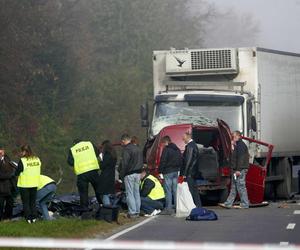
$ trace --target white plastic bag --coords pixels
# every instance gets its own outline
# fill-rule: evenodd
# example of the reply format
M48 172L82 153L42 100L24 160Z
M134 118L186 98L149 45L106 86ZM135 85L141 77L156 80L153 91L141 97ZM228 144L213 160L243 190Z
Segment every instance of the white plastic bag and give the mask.
M184 183L178 183L177 188L177 194L176 213L176 217L185 217L189 215L192 209L196 207L193 201L187 182L182 182Z

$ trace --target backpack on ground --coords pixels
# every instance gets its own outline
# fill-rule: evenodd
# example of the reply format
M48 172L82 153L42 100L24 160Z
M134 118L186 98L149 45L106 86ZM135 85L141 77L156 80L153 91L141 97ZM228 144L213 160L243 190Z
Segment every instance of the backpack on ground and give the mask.
M191 221L210 221L217 220L218 218L217 214L214 211L205 209L206 208L193 208L189 216L185 219Z

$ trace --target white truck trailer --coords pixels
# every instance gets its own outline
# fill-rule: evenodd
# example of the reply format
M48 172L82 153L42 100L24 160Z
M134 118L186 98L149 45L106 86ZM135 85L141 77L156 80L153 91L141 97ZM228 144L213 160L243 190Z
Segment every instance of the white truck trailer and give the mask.
M173 49L162 51L154 51L153 58L154 106L153 118L149 130L149 140L154 137L165 127L170 125L190 123L201 125L213 124L216 119L222 119L230 126L231 130L240 130L245 136L270 143L275 146L271 163L267 174L266 183L275 185L266 185L266 194L273 192L279 198L289 198L292 192L292 170L297 168L300 163L300 54L278 51L256 47L254 48L229 48L207 49L185 49L179 50ZM262 164L265 159L266 152L263 147L250 146L253 160ZM147 111L142 112L143 123L147 126Z

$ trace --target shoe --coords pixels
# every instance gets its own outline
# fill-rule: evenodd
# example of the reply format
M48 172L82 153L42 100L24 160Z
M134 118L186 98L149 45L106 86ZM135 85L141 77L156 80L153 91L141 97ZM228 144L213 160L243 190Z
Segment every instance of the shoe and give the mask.
M151 216L155 216L161 213L161 210L159 209L157 210L156 208L151 214Z
M230 209L231 209L231 206L229 206L223 203L219 203L218 205L223 208Z
M174 214L174 210L172 209L165 209L159 214L164 215L170 215Z
M31 222L32 223L36 223L36 219L32 219Z
M241 206L240 205L238 209L249 209L249 207Z
M248 207L240 205L234 205L233 208L236 209L249 209L249 205Z
M31 220L27 220L27 223L31 224L33 222Z
M139 217L139 215L137 214L127 214L127 216L126 217L130 219L135 219Z

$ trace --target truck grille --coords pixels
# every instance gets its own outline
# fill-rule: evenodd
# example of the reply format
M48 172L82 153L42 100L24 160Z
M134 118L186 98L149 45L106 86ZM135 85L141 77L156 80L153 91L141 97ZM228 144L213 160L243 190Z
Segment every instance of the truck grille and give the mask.
M231 56L232 50L228 49L223 49L225 50L212 50L192 51L191 54L191 64L192 70L196 70L215 69L228 69L232 68L232 58Z

